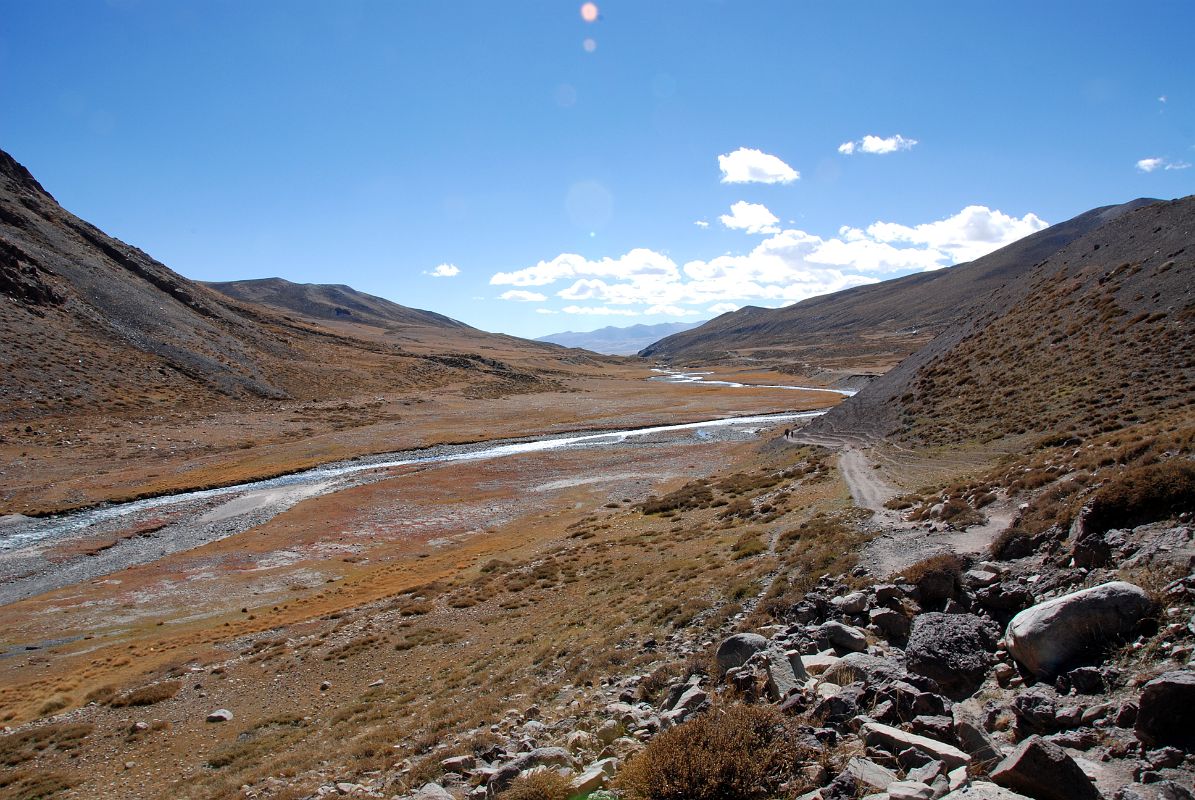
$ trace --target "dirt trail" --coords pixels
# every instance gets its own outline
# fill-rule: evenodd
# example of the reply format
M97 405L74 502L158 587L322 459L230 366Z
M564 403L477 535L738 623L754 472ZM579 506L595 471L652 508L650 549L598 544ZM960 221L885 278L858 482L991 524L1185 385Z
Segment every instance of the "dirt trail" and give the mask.
M941 531L905 521L899 513L885 508L884 503L898 494L897 490L884 479L880 470L869 454L872 443L861 437L839 434L811 434L796 432L791 441L831 448L839 451L839 469L856 505L874 512L872 523L881 530L880 535L866 546L860 561L875 574L886 576L895 573L929 556L944 552L979 555L985 552L994 538L1010 524L1015 513L1014 504L1005 498L985 509L986 523L961 530L948 527Z

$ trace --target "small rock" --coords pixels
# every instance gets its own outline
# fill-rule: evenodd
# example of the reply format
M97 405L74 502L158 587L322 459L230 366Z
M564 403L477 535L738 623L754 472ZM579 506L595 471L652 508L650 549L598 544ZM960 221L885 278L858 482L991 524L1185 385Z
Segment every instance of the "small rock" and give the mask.
M1146 683L1142 691L1135 723L1135 731L1139 739L1148 746L1174 745L1189 750L1195 750L1195 671L1182 670L1168 672Z
M854 757L847 762L846 772L854 778L856 783L882 792L886 790L889 785L897 781L896 773L866 758Z
M996 784L1028 795L1039 800L1099 800L1100 794L1091 780L1073 759L1058 746L1037 736L1032 736L1023 742L992 770L991 777Z
M971 756L951 745L923 736L906 732L890 726L875 722L868 722L861 725L860 734L867 745L883 747L891 752L898 753L910 748L916 749L941 762L950 770L971 763Z
M969 785L950 792L941 798L941 800L1035 800L1024 795L989 782L976 781Z
M768 646L768 640L760 635L752 633L741 633L730 636L721 642L716 652L715 656L718 667L722 672L744 665L755 653L765 650Z
M319 691L327 691L332 687L332 683L329 681L322 681L319 687Z
M886 792L890 800L932 800L935 791L926 783L906 780L893 782L887 786Z
M233 712L226 709L218 709L207 714L206 721L209 723L220 723L230 721L234 718Z
M374 688L382 686L385 682L384 679L378 679L370 683L369 683L367 688Z
M855 615L863 613L867 608L868 602L868 598L866 594L862 592L853 592L843 596L834 598L830 602L841 612L848 615Z
M836 650L851 652L864 652L867 648L867 638L863 631L857 628L834 621L830 621L820 626L816 631L818 635L824 636Z

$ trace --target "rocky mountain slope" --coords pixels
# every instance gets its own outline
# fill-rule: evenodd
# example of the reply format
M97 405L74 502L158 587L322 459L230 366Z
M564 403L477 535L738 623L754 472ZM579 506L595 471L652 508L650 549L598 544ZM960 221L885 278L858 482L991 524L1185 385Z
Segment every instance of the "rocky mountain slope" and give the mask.
M406 307L385 299L358 291L347 285L311 284L297 284L281 278L266 278L223 282L202 282L207 286L226 296L244 302L255 303L311 319L350 322L372 325L389 330L400 331L406 327L437 328L460 330L470 327L463 323L433 312Z
M650 325L635 325L623 327L609 326L597 330L586 332L566 331L539 338L535 341L548 342L571 348L580 348L599 353L614 355L633 355L665 337L697 327L702 322L675 322Z
M217 290L182 277L138 249L110 237L67 211L12 157L0 151L0 357L6 368L0 391L0 417L18 422L52 414L111 413L130 408L228 407L255 399L327 399L406 385L432 387L467 381L478 389L493 382L516 392L538 384L537 368L551 366L559 351L548 346L483 333L436 314L407 308L342 287L302 287L276 280L222 284ZM348 318L357 325L348 329L334 321ZM506 362L506 358L524 359L522 366Z
M666 337L641 351L640 355L679 364L706 364L749 359L788 366L794 371L812 374L820 369L842 372L884 372L929 342L933 337L974 315L999 290L1015 292L1033 266L1065 245L1128 212L1156 201L1140 199L1123 204L1093 209L1070 220L1055 225L972 262L937 271L921 273L813 298L779 309L747 307L722 315L696 329Z
M1066 432L1087 436L1187 413L1195 389L1195 196L1154 204L1122 214L1069 243L975 306L969 323L952 328L813 426L813 430L899 436L912 443L935 446L978 444L1010 436Z

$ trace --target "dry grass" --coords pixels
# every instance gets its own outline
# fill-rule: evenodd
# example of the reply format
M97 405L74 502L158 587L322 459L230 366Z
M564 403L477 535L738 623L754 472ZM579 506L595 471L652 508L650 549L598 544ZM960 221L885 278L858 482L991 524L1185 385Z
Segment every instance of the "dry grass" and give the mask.
M569 800L572 794L570 788L570 781L558 773L551 770L541 770L516 779L508 789L497 796L502 800Z
M152 705L172 698L179 692L182 686L181 681L166 681L139 688L112 698L107 702L112 708L119 708Z
M719 707L695 719L661 733L627 763L618 776L617 785L632 800L749 800L773 796L784 782L792 777L799 762L813 756L795 743L795 732L790 729L791 722L770 706L731 705Z

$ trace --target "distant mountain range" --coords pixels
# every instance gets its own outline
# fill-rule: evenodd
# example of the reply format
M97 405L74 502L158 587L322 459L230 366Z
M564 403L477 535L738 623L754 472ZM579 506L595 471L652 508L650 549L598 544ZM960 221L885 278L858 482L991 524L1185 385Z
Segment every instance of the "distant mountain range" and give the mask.
M536 341L552 343L571 348L580 348L603 354L616 355L632 355L665 337L695 328L703 322L686 322L662 323L652 325L640 324L623 327L608 326L594 331L584 332L565 331L538 338Z

